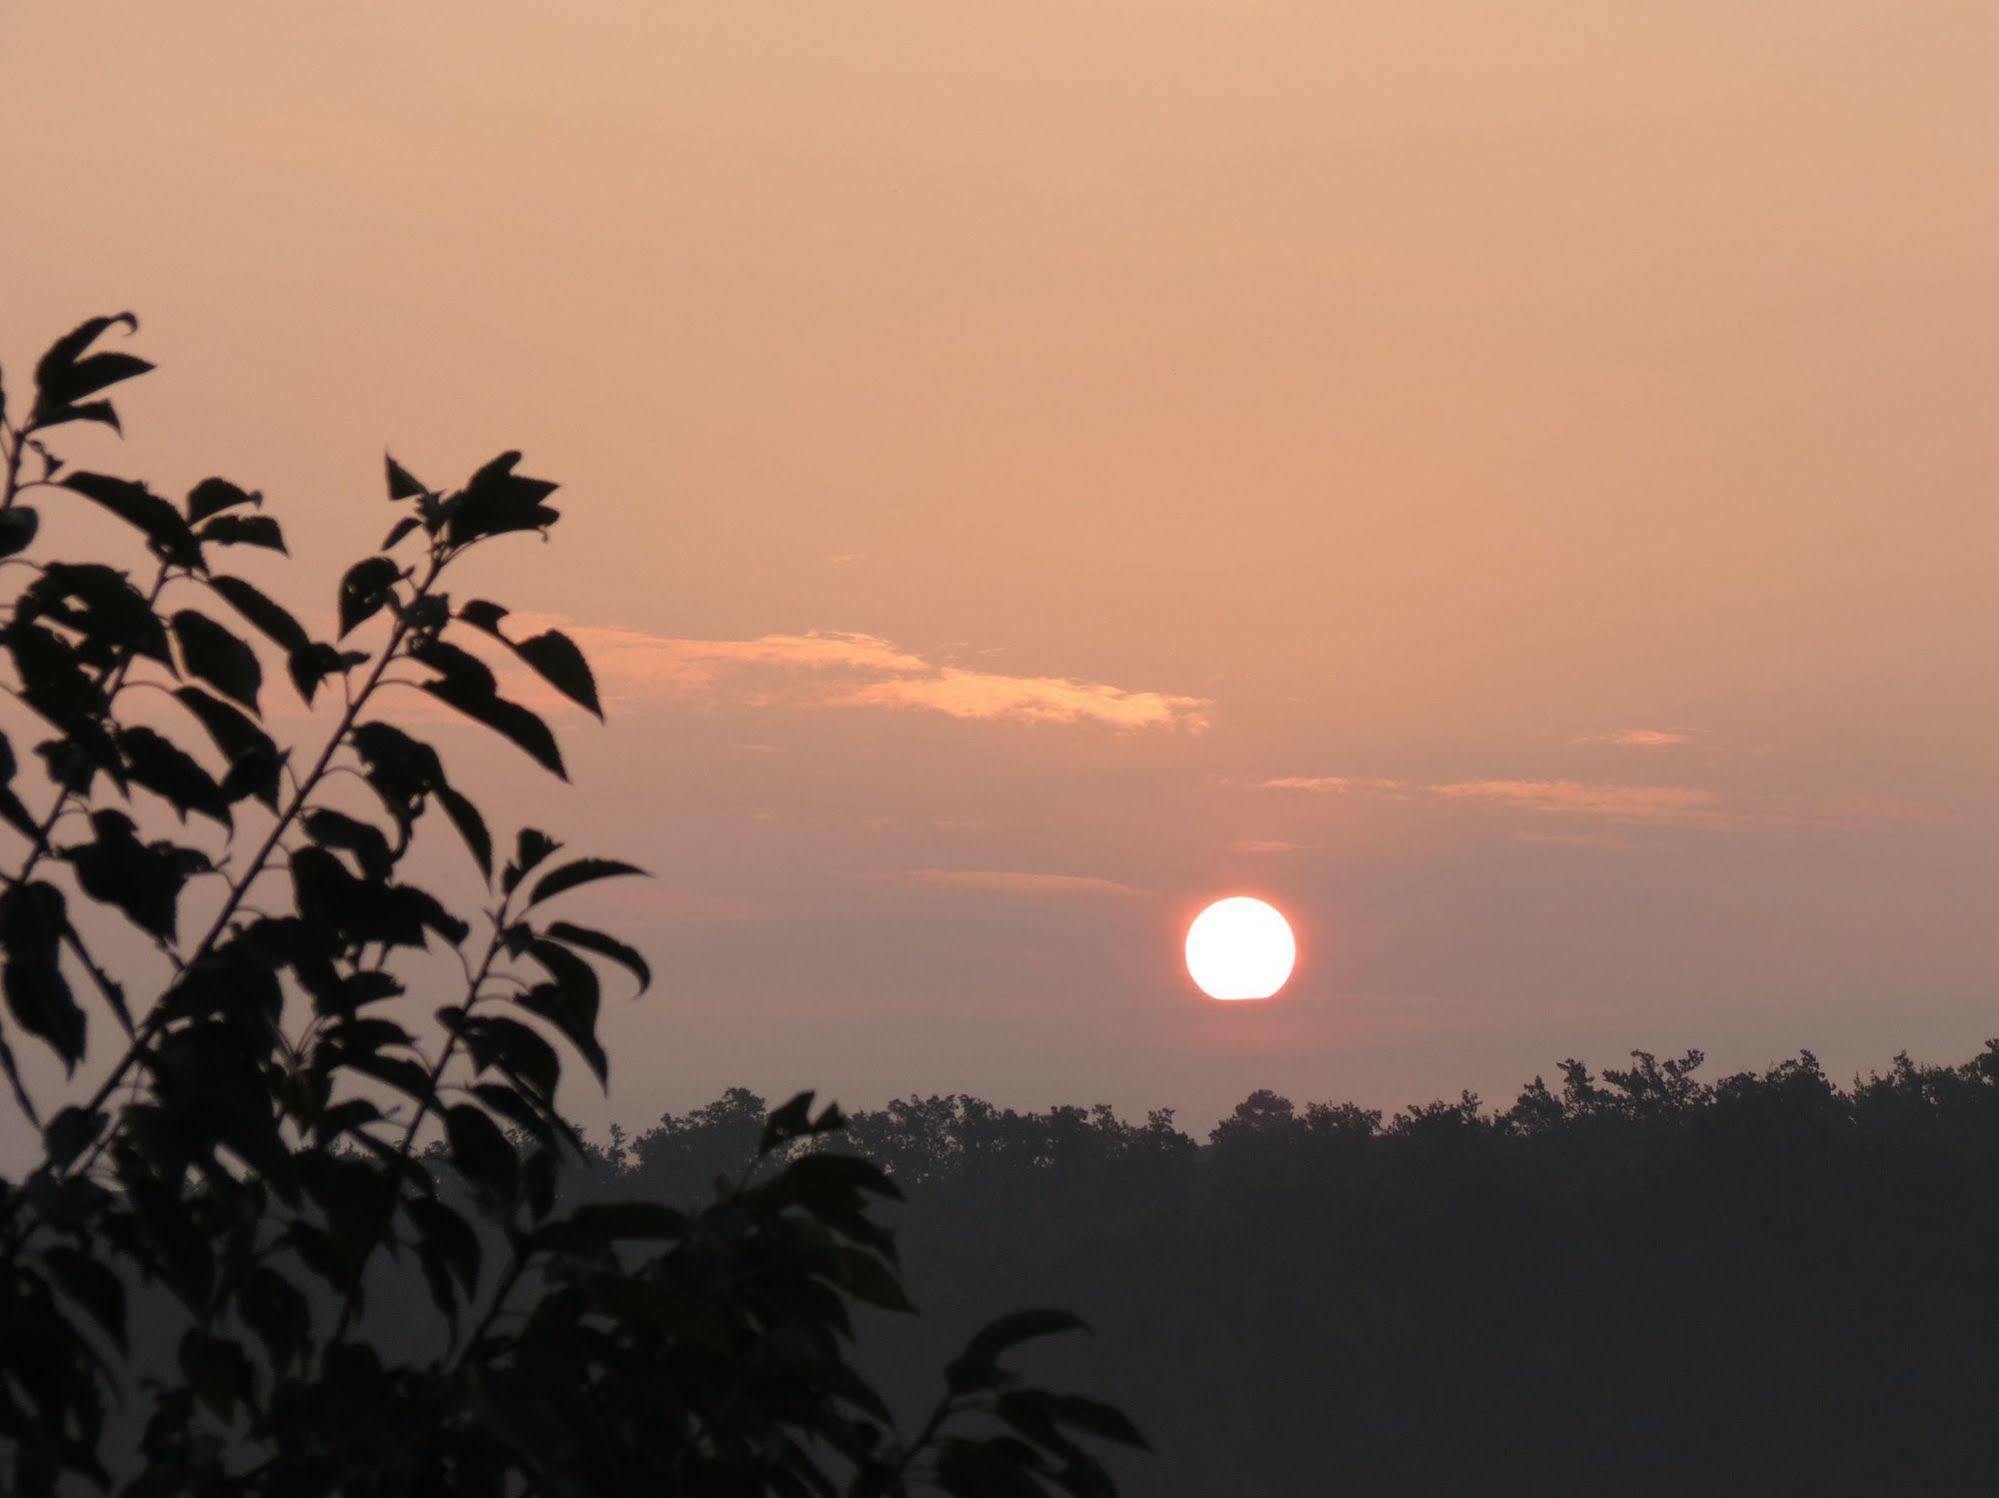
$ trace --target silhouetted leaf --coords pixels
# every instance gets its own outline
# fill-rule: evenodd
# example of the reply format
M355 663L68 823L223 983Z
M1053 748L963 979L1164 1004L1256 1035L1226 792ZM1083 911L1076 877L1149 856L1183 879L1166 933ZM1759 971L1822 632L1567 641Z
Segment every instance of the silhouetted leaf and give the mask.
M407 471L391 456L385 456L388 496L392 502L421 496L428 492L427 487Z
M651 985L651 969L643 956L634 948L603 932L559 921L548 926L546 933L552 939L593 952L619 963L634 975L642 992Z
M51 563L22 595L27 617L47 617L75 630L99 647L92 662L108 670L123 651L170 663L166 632L145 596L133 586L124 572L102 564Z
M481 693L456 680L448 678L422 684L422 689L467 716L499 732L560 778L568 778L553 734L537 715L516 703L489 693Z
M313 701L318 687L325 677L342 673L353 666L371 659L365 652L343 652L324 642L315 642L291 653L288 660L288 671L300 696L309 704Z
M378 549L383 552L388 552L421 523L417 517L405 517L395 522L385 536Z
M996 1362L1001 1355L1022 1342L1074 1330L1088 1330L1086 1322L1065 1310L1029 1309L1008 1313L988 1323L970 1339L962 1353L944 1370L948 1387L955 1393L996 1387L1006 1379Z
M522 455L517 451L504 453L479 469L453 499L445 530L446 541L453 546L462 546L481 537L542 528L559 518L558 513L541 503L557 486L552 483L516 475L512 471Z
M184 609L172 614L170 623L187 671L251 710L258 712L257 698L262 682L262 669L253 650L232 632L195 610Z
M184 1333L179 1347L179 1370L188 1387L219 1419L230 1421L238 1405L250 1401L255 1379L253 1367L240 1343L193 1328Z
M212 867L205 853L163 841L144 844L135 835L135 823L121 812L104 808L91 814L94 842L67 846L60 852L76 871L79 884L92 899L115 906L150 934L170 942L177 934L178 898L190 875Z
M78 1106L68 1106L59 1111L44 1131L44 1154L55 1170L64 1170L102 1135L107 1119L101 1111L90 1111Z
M233 828L230 801L204 767L161 734L139 725L121 729L117 740L129 779L168 800L183 821L189 811L197 811L227 828Z
M197 687L187 686L177 689L174 694L202 726L231 765L221 787L225 800L238 799L232 792L253 795L275 811L282 757L273 739L236 707Z
M430 1197L416 1197L405 1202L405 1209L421 1236L439 1246L460 1288L467 1297L475 1293L479 1282L482 1251L478 1235L459 1213L444 1203Z
M645 870L625 862L598 858L583 858L564 865L543 876L536 885L525 908L530 908L563 893L586 884L607 878L647 874Z
M516 1002L524 1009L550 1022L564 1035L582 1056L602 1085L608 1081L608 1058L595 1034L597 1013L595 1004L586 996L555 983L538 984L521 995Z
M224 515L208 521L196 535L201 542L223 545L252 545L288 554L279 521L267 516L236 516Z
M310 1311L305 1296L288 1280L265 1264L253 1267L236 1291L235 1306L243 1321L263 1345L275 1370L282 1374L306 1351L311 1333Z
M492 848L491 839L483 818L474 803L440 780L434 787L434 794L471 852L485 877L490 881L492 873Z
M199 546L185 519L175 507L138 483L92 472L75 472L60 481L63 486L90 499L144 533L158 555L196 572L204 567Z
M111 316L90 318L54 342L41 357L36 366L37 398L27 425L31 428L45 428L73 420L97 420L117 428L118 423L108 401L84 402L84 398L155 367L133 355L110 353L85 356L85 351L107 330L122 323L128 331L137 331L137 320L129 312Z
M197 483L186 496L185 509L190 524L196 524L229 508L246 505L260 508L264 500L261 492L245 490L230 481L217 477L209 477Z
M16 555L33 543L39 527L39 516L37 510L24 505L18 505L0 512L0 558Z
M497 683L491 670L475 656L442 640L432 639L417 644L409 651L413 658L438 672L454 689L469 698L491 698L496 690Z
M382 609L389 600L392 586L401 576L401 568L390 558L380 555L359 561L345 573L340 584L338 602L339 637L343 637Z
M594 678L583 654L568 637L552 629L518 642L508 639L499 628L508 611L495 603L473 599L460 607L458 617L507 646L516 656L563 694L602 719L603 715Z
M86 1022L59 967L59 943L67 924L66 905L59 890L45 882L12 885L0 892L0 949L8 958L0 974L0 985L11 1013L24 1030L51 1045L69 1072L84 1054Z
M471 1185L484 1196L504 1202L512 1198L518 1186L519 1162L514 1149L502 1132L481 1109L469 1104L454 1104L445 1110L444 1121L452 1162Z
M289 653L307 650L312 644L305 630L290 613L248 582L228 575L217 575L208 579L209 585L248 621L281 649Z
M523 828L518 832L516 856L502 873L502 891L510 896L525 874L530 872L563 845L539 830L532 828Z
M100 734L107 707L102 690L78 662L75 649L46 628L17 619L6 631L7 642L22 680L24 701L37 713L63 731L76 735L94 729Z
M387 838L378 828L329 808L319 808L308 812L302 819L302 825L308 836L323 846L352 852L359 863L363 877L373 880L387 880L393 869L395 858Z
M478 1068L496 1068L532 1090L543 1103L551 1103L560 1075L560 1062L553 1048L540 1034L521 1022L494 1016L474 1016L460 1020L454 1024Z
M444 783L442 764L434 748L388 724L373 720L355 726L350 733L350 741L364 762L366 778L400 827L409 828L421 811L424 799Z
M83 1309L121 1350L127 1347L127 1311L124 1287L115 1273L99 1261L71 1246L58 1244L43 1250L42 1261L65 1295Z

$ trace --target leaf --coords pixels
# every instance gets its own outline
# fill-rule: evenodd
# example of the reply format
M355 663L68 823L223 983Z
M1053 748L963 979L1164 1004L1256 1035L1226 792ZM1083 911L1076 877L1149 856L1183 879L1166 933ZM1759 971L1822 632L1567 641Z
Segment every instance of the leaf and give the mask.
M91 898L120 909L145 931L170 942L177 934L178 898L190 875L212 867L205 853L163 841L146 844L136 839L134 822L118 810L104 809L90 814L95 841L63 848L60 855L76 869L79 884Z
M395 857L387 838L378 828L334 810L319 808L306 813L302 824L307 835L323 846L345 850L353 854L360 866L363 877L373 880L386 880L394 869Z
M996 1361L1006 1350L1026 1341L1074 1330L1088 1330L1087 1324L1070 1312L1046 1309L1026 1309L1000 1316L975 1333L961 1354L945 1370L946 1383L953 1393L992 1388L1006 1380Z
M434 788L434 794L471 852L489 883L492 875L492 842L483 818L474 803L441 780Z
M292 652L288 660L288 672L300 696L308 705L312 703L319 685L326 676L340 674L354 665L367 661L370 656L361 652L343 652L324 642L314 642L302 649Z
M1104 1440L1142 1450L1150 1449L1145 1437L1124 1413L1110 1404L1081 1395L1051 1393L1041 1396L1045 1406L1058 1423ZM1002 1395L1000 1401L1003 1412L1007 1399L1018 1396Z
M32 544L39 528L39 515L35 509L21 504L0 512L0 558L16 555Z
M108 670L122 651L170 663L166 632L148 599L134 587L125 573L108 565L51 563L23 594L23 602L28 605L25 617L44 616L82 634L96 646L95 663Z
M411 647L410 654L414 659L436 671L456 689L471 697L490 698L495 694L497 684L492 671L476 657L456 646L439 639L430 639Z
M445 1109L444 1120L451 1160L472 1187L490 1199L506 1202L515 1195L519 1177L519 1160L513 1146L485 1112L473 1105L460 1103Z
M275 811L283 757L271 737L237 708L196 686L183 686L173 693L197 720L231 765L221 787L225 801L232 801L231 789L240 789L243 794L252 795Z
M386 535L379 548L383 552L388 552L421 523L417 517L405 517L395 522Z
M231 1421L238 1404L249 1402L254 1388L254 1370L240 1342L216 1336L192 1327L182 1337L179 1349L179 1369L188 1387L215 1416L225 1422Z
M90 472L76 472L59 481L61 485L90 499L144 533L157 554L187 569L200 572L204 565L199 546L184 517L166 500L150 492L143 484Z
M103 692L78 663L76 650L48 629L18 619L6 630L7 641L23 683L22 697L31 708L55 726L73 734L94 726L102 732L101 718L109 711Z
M201 542L225 545L252 545L288 554L281 527L276 519L266 516L237 516L223 515L209 521L196 535Z
M419 497L431 491L405 469L391 456L385 455L386 474L389 500L396 501Z
M229 799L208 772L193 758L162 735L141 725L120 730L117 741L129 779L169 801L183 822L190 811L199 812L226 828L234 830Z
M46 1249L42 1255L43 1262L66 1297L85 1310L121 1351L127 1347L127 1311L124 1287L116 1274L102 1263L73 1247L58 1244Z
M508 639L498 627L509 611L496 604L475 598L459 608L459 618L507 646L521 660L562 693L603 720L603 714L594 678L583 653L568 637L552 629L519 642Z
M108 1120L101 1111L90 1111L78 1106L68 1106L59 1111L44 1131L44 1150L49 1164L58 1171L63 1171L100 1137Z
M544 983L531 988L516 1001L520 1007L552 1023L578 1051L602 1085L608 1082L608 1058L596 1035L597 1006L592 1000L557 983Z
M282 1375L305 1351L311 1335L311 1319L307 1299L293 1284L265 1264L253 1268L236 1291L236 1310L249 1330L264 1344L274 1370Z
M69 1074L85 1052L86 1021L59 967L60 934L67 928L66 906L60 891L45 882L12 885L0 893L0 949L8 958L0 973L0 988L11 1014L24 1030L48 1043L63 1061Z
M553 1095L560 1078L561 1063L553 1047L534 1028L513 1019L478 1016L456 1022L456 1027L478 1069L496 1068L530 1089L542 1104L552 1104Z
M518 832L516 856L502 873L502 890L510 896L523 877L561 847L560 843L535 828L523 828Z
M250 623L281 649L290 654L311 648L309 636L292 614L249 583L233 576L216 575L207 579L209 586Z
M475 1292L479 1282L482 1254L481 1243L476 1233L460 1214L445 1204L430 1197L416 1197L405 1202L405 1210L422 1238L439 1246L464 1293L469 1296Z
M455 498L445 532L447 543L457 548L485 536L544 528L560 516L541 502L558 487L550 482L515 475L512 471L522 455L515 450L500 455L477 471Z
M559 921L548 926L546 933L552 939L587 950L617 962L633 974L639 982L639 990L642 994L651 984L651 970L645 958L634 948L603 932Z
M198 482L185 498L185 509L190 524L198 523L226 509L244 505L262 507L263 499L261 492L246 491L233 483L218 477L211 477Z
M491 693L479 693L458 680L448 679L421 684L421 689L476 721L492 728L513 742L532 758L562 779L567 777L556 741L544 722L534 713L518 704Z
M421 811L424 798L444 782L442 764L434 748L386 723L373 720L354 726L348 739L363 760L365 777L401 828L409 828Z
M54 342L38 361L36 368L37 398L28 423L29 428L43 428L78 419L101 420L115 428L119 425L108 401L78 405L84 398L155 367L148 362L128 354L109 353L80 357L107 330L122 323L128 331L137 332L138 322L131 313L90 318Z
M358 562L345 573L340 584L338 602L339 637L343 638L360 624L381 610L389 600L392 586L402 576L402 570L391 558L377 555Z
M187 671L214 686L217 690L255 712L259 712L257 699L262 681L262 669L252 648L233 633L194 609L182 609L171 616L170 623Z
M561 866L541 878L524 908L530 908L574 888L603 879L635 875L649 877L646 870L625 862L596 858L583 858Z

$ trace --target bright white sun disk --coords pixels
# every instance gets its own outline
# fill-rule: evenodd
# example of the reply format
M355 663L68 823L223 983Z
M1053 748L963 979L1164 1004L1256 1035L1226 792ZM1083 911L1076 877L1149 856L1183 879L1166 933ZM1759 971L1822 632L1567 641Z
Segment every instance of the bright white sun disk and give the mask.
M1273 996L1289 978L1296 960L1296 946L1291 928L1281 913L1268 903L1252 897L1240 896L1217 901L1202 911L1189 928L1185 947L1188 972L1198 987L1211 998L1230 1001L1264 999Z

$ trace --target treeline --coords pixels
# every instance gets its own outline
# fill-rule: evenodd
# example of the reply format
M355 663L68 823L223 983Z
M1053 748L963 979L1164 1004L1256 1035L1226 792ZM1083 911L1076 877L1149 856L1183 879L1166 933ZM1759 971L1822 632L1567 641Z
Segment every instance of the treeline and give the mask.
M884 1165L910 1196L896 1223L922 1319L888 1318L869 1334L883 1385L914 1400L923 1371L991 1304L1054 1303L1082 1311L1099 1335L1051 1356L1046 1374L1097 1389L1132 1413L1158 1450L1121 1470L1127 1492L1173 1498L1564 1493L1771 1495L1993 1494L1999 1480L1999 1041L1964 1066L1923 1066L1899 1056L1887 1072L1841 1085L1808 1053L1764 1071L1702 1081L1700 1052L1596 1073L1572 1060L1498 1110L1469 1095L1395 1113L1254 1093L1199 1143L1162 1111L1131 1123L1104 1106L1020 1113L965 1096L910 1098L855 1117L841 1144ZM684 1201L743 1168L765 1103L739 1088L598 1153L597 1182L625 1193Z

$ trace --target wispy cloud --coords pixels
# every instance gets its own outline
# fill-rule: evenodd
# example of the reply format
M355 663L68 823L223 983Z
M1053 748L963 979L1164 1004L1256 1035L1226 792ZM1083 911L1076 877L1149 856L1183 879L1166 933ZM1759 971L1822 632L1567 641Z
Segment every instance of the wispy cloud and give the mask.
M1229 844L1230 851L1242 853L1263 854L1279 854L1305 850L1309 845L1293 841L1274 839L1240 839Z
M1134 896L1148 893L1137 887L1101 877L1053 873L974 869L921 868L903 871L893 877L903 882L927 886L1009 893L1109 896Z
M1720 829L1750 827L1849 828L1867 824L1932 820L1935 813L1917 803L1897 798L1829 797L1722 791L1685 785L1637 784L1537 778L1490 778L1424 784L1384 778L1315 776L1277 778L1260 783L1267 788L1332 793L1385 790L1530 814L1639 826ZM1523 841L1581 843L1586 834L1520 835Z
M1512 833L1512 840L1522 844L1614 850L1630 850L1639 846L1628 839L1607 833L1521 830Z
M575 640L591 662L607 702L628 707L646 700L732 702L739 705L932 711L956 718L1055 724L1092 724L1127 729L1203 729L1210 704L1206 699L1056 676L1034 676L973 669L937 662L869 634L823 631L722 640L667 637L630 629L521 616L519 628L560 627Z
M1698 823L1735 819L1718 793L1685 786L1629 785L1556 780L1493 779L1446 783L1426 787L1431 794L1448 799L1483 801L1536 812L1574 814L1627 822L1666 823Z
M1623 728L1614 731L1580 736L1570 742L1579 745L1605 745L1618 747L1657 748L1683 746L1693 742L1694 735L1689 731L1651 728Z
M1260 782L1260 788L1273 790L1296 791L1318 794L1339 794L1359 790L1395 790L1403 788L1407 782L1396 779L1372 777L1321 776L1290 776L1268 779Z

